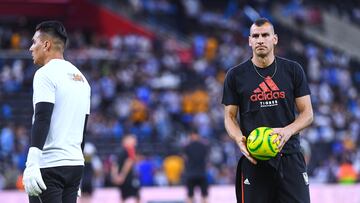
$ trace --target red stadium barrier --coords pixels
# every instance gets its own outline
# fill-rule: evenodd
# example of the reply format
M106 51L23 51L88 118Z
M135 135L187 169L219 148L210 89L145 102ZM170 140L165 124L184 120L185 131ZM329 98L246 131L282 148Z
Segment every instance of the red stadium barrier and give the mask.
M145 36L150 38L154 38L154 33L135 23L126 18L107 9L92 3L87 0L10 0L0 0L0 17L16 17L21 16L38 21L41 19L54 19L63 21L68 30L91 30L97 33L109 36L117 34L123 35L131 33Z

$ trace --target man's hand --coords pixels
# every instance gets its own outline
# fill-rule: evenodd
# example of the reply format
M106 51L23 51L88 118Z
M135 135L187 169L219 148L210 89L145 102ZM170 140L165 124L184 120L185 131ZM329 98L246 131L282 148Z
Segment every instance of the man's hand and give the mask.
M42 193L42 190L46 190L47 189L42 177L39 166L39 162L42 152L41 150L35 147L31 147L29 150L28 156L27 158L26 167L23 174L23 183L26 193L30 196L37 196Z
M270 135L273 135L278 134L278 137L274 139L273 143L275 143L279 141L279 144L277 148L280 152L281 151L285 144L291 137L293 134L293 133L290 129L285 127L286 128L273 128L273 132L270 133Z
M237 145L239 146L240 150L243 154L251 163L256 164L257 164L257 162L250 154L247 149L246 144L246 137L244 136L239 137L236 141Z
M125 177L124 176L120 174L116 174L112 179L112 180L115 185L122 185L125 180Z

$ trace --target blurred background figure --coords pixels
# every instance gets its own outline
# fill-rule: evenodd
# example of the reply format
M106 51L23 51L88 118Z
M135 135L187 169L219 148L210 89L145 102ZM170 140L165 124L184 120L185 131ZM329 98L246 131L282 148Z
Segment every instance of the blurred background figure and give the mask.
M185 183L187 190L187 203L194 203L194 189L201 189L201 203L207 203L208 191L208 187L207 172L206 168L208 160L209 146L205 142L201 140L199 134L195 131L191 131L189 134L189 143L184 147L185 165Z
M145 154L140 154L138 155L137 166L137 172L141 186L154 186L154 179L155 167L149 156Z
M339 183L344 184L353 184L357 182L358 180L358 174L354 167L352 162L348 157L344 157L342 162L339 167L337 175L337 179Z
M102 169L103 165L100 159L97 155L96 153L97 151L95 145L89 142L86 142L84 148L84 160L85 158L84 172L81 183L81 203L90 203L91 201L91 197L94 191L94 188L99 185L99 181L101 181L100 177L102 176Z
M164 158L163 165L163 169L165 174L167 178L167 182L168 182L170 186L175 186L180 184L181 183L181 179L184 168L184 161L182 157L180 156L178 152L170 152L169 155Z
M138 179L134 173L134 167L136 160L136 149L137 141L135 136L131 134L123 136L122 143L122 148L118 154L117 162L113 164L111 171L111 176L113 184L119 187L121 194L122 203L128 199L132 198L138 203L140 202L140 196L139 192L140 188L140 183Z

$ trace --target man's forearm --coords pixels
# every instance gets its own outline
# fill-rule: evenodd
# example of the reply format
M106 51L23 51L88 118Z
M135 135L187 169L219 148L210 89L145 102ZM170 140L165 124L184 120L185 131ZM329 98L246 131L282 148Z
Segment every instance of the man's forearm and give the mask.
M110 172L112 177L116 177L118 172L118 166L116 165L112 165L111 167L111 171Z
M35 105L35 118L31 131L31 147L36 147L41 150L42 150L46 140L49 131L52 113L54 107L54 103L44 102L40 102Z
M237 119L233 117L227 116L226 115L224 122L225 127L228 134L234 141L238 141L243 135L237 122Z
M299 133L302 130L307 127L312 123L313 119L313 115L312 111L303 111L305 112L301 112L296 119L292 123L285 127L292 130L292 135Z
M126 177L131 169L132 169L134 162L132 159L128 158L125 162L123 167L120 173L123 177Z

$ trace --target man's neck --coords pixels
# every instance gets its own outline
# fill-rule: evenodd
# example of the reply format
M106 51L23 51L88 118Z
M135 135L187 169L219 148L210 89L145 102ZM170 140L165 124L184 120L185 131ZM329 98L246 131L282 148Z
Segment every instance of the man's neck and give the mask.
M55 59L59 59L64 60L63 54L61 53L52 53L54 54L49 54L47 58L46 58L44 62L45 62L44 65L48 63L50 60Z
M263 68L267 67L272 64L275 58L274 54L263 57L258 56L254 55L253 56L251 60L255 66L260 67L258 68Z

